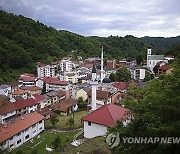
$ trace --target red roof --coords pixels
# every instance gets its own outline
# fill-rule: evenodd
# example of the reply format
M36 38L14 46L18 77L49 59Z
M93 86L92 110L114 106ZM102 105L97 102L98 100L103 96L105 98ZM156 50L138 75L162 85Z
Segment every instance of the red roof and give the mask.
M123 121L131 114L130 110L114 104L109 104L107 105L108 104L104 105L96 110L92 112L83 118L84 121L87 121L102 125L110 127L116 125L116 121L118 120Z
M0 115L3 115L8 113L11 112L15 111L16 109L14 105L15 104L13 104L10 102L6 100L0 100Z
M21 117L17 118L14 123L7 124L7 126L5 129L3 125L0 125L0 142L2 142L8 139L22 131L31 126L44 119L44 116L40 115L42 114L36 113L30 113L30 114L23 116L23 118Z
M39 103L38 102L36 99L30 98L31 99L27 99L19 100L15 102L12 103L15 105L15 106L17 110L27 107L33 106Z
M59 79L51 77L45 77L42 79L44 82L55 81L59 81Z
M112 85L115 87L121 90L125 90L123 89L127 88L127 84L124 82L116 82Z
M35 81L36 79L36 77L25 76L21 76L19 79L19 80L28 81Z
M160 67L159 70L163 70L166 71L170 68L169 67L168 65L164 65Z
M45 98L41 95L37 94L32 95L34 96L36 101L39 102L45 100Z
M67 85L69 83L67 81L63 81L57 80L59 81L55 81L51 80L53 81L47 81L46 83L58 85Z

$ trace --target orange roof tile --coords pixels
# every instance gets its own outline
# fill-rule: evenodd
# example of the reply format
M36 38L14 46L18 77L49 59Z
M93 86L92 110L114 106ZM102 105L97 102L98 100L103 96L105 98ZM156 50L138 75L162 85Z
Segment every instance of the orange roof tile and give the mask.
M26 93L26 91L21 89L19 89L15 91L10 94L16 95L20 95Z
M7 124L7 125L6 129L3 125L0 125L0 142L2 142L8 139L22 131L31 126L44 119L45 117L38 113L31 113L22 117L17 118L14 123Z

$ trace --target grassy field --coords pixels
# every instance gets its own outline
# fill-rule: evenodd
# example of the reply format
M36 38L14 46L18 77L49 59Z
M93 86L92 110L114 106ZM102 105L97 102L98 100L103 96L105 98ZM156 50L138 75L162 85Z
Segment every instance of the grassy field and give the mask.
M80 146L76 147L75 147L71 145L70 144L63 148L60 153L63 154L74 154L72 153L77 154L75 153L84 154L93 154L91 153L96 154L94 153L99 154L101 153L106 154L111 154L111 152L108 147L105 141L105 138L103 137L96 137L98 138L88 139L83 143Z
M33 143L30 142L32 141L30 141L11 152L12 154L16 154L20 152L22 152L22 154L29 154L33 153L33 150L37 150L37 154L48 154L49 152L45 150L46 144L48 147L52 147L51 144L54 139L58 136L61 138L61 146L66 145L64 144L68 144L74 139L74 135L79 132L76 131L76 132L59 133L55 133L48 131L44 130L46 131L44 131L40 134L40 138L35 137L33 140ZM36 146L35 145L38 143L40 143ZM70 141L67 141L67 137L68 139ZM34 148L30 148L33 147L34 145L35 147ZM54 153L56 152L52 152L50 153Z
M73 118L73 115L71 114L67 116L57 115L57 116L59 120L59 121L60 122L56 123L55 128L61 130L66 130L79 128L84 126L83 125L81 122L82 117L86 116L88 113L87 111L77 111L79 112L74 112L74 122L74 126L71 127L71 129L69 125L67 125L68 118L69 120L72 116ZM52 125L51 124L50 120L46 120L48 121L45 121L45 128L48 128Z

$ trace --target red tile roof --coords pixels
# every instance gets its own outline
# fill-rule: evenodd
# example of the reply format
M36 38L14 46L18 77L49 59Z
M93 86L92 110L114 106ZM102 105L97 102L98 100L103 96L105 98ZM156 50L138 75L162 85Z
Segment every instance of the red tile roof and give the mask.
M84 121L87 121L102 125L110 127L116 125L116 121L118 120L123 121L131 114L130 110L114 104L107 104L109 105L104 105L96 110L92 112L83 118Z
M58 95L58 97L62 97L67 95L65 93L63 90L57 90L55 91Z
M123 90L127 88L127 84L124 82L116 82L112 85L115 87L121 90Z
M44 82L55 81L59 81L59 79L51 77L45 77L42 79Z
M30 113L29 115L23 116L23 118L21 117L17 118L14 123L7 124L7 126L5 129L3 125L0 125L0 142L2 142L8 139L22 131L31 126L44 119L44 116L43 116L38 113Z
M27 81L31 81L32 82L36 80L37 78L36 77L26 76L22 76L18 79L20 80Z
M37 86L31 86L27 88L27 90L32 91L42 90L41 89L41 88Z
M36 98L34 99L38 102L46 100L45 99L42 95L36 94L32 95Z
M17 110L27 107L30 107L35 105L39 103L38 102L36 99L31 98L29 99L19 100L15 102L12 103L15 105L15 106Z
M3 115L11 112L16 110L15 106L13 106L15 105L10 102L6 100L0 100L0 115Z
M160 67L159 70L167 71L169 68L169 66L168 65L164 65Z
M56 114L52 111L53 110L47 107L46 107L42 109L37 111L38 113L44 116L49 115L53 116L54 115Z
M67 112L67 110L68 108L73 106L78 103L77 100L75 100L70 98L68 99L67 99L63 101L52 106L50 107L54 110L58 110L63 112Z
M21 95L26 93L26 91L21 89L19 89L15 91L10 94L17 95Z
M96 97L97 100L109 99L108 98L110 94L108 91L105 91L97 90ZM92 93L92 90L91 89L88 93L88 97L89 95L91 98Z
M59 81L47 81L46 83L58 85L68 85L68 82L67 81L63 81L57 80Z

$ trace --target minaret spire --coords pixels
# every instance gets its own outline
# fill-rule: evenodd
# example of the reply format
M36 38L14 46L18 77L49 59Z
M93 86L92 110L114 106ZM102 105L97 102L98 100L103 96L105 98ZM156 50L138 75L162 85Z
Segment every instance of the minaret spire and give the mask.
M101 78L101 84L104 78L104 74L103 65L103 46L102 46L101 59L101 76L100 80Z
M92 78L90 82L90 83L92 86L92 92L91 107L91 111L93 111L97 109L96 102L96 93L98 82L96 79L96 69L95 65L93 65L92 72Z

